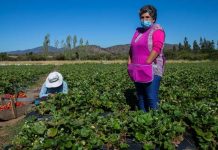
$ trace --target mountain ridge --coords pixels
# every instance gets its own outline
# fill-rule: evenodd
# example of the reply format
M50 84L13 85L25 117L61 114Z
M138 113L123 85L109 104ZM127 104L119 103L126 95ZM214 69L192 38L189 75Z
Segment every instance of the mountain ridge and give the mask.
M88 51L100 53L104 53L119 54L128 53L130 46L130 44L124 44L120 45L116 45L104 48L97 45L94 45L82 46L86 51ZM38 54L43 53L43 47L41 46L33 48L24 50L6 51L0 53L6 53L14 55L20 55L33 52L31 53ZM52 46L49 46L49 52L52 53L60 53L64 51L64 49L62 48L56 48ZM164 48L165 49L170 50L168 49L173 49L173 45L174 46L178 47L179 46L175 44L171 44L165 43ZM76 51L80 50L81 46L76 47L71 50L76 52Z

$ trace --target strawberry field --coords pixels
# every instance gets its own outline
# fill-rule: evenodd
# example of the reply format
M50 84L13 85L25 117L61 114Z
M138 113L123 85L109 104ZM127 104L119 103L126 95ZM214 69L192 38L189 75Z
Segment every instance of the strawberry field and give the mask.
M16 66L12 65L13 66L0 66L0 95L5 93L10 94L14 94L20 91L24 90L29 86L34 83L39 79L39 77L49 72L54 66L39 66L35 65L27 66L19 66L21 65Z
M13 140L14 149L111 149L127 149L133 146L145 149L153 149L157 148L164 149L175 149L184 139L187 134L191 134L195 142L196 147L200 149L218 149L218 62L211 62L209 63L167 64L165 74L162 80L159 94L161 102L158 111L150 111L146 113L137 110L134 86L128 76L125 64L85 64L63 65L59 67L59 71L63 74L65 80L68 84L70 90L68 95L59 94L54 97L49 97L47 101L42 101L37 108L37 112L45 117L39 119L33 116L28 119L23 126L20 132ZM17 78L24 72L13 73L13 66L10 74L13 74L12 79L17 81L14 83L26 85L27 81L19 80L24 78ZM1 91L5 90L4 86L7 82L1 85ZM40 69L34 69L35 65L32 69L37 73ZM40 66L41 69L44 67L51 70L48 66ZM26 70L27 76L30 71ZM1 75L1 81L6 81L4 80ZM8 75L8 80L12 76Z

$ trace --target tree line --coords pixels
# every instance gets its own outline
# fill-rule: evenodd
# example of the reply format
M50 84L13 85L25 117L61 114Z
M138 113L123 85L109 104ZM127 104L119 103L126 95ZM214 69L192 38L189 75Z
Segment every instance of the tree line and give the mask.
M77 47L83 48L81 47L86 46L90 45L89 44L88 40L84 41L82 37L81 39L80 37L79 42L78 44L78 39L76 35L73 36L73 37L70 35L68 35L66 39L67 40L62 40L60 43L59 40L55 40L54 45L55 48L58 49L63 49L64 52L65 53L60 55L60 58L67 59L79 59L79 54L76 50L75 54L73 53L75 52L71 51ZM47 34L44 39L43 44L43 48L44 56L47 57L48 55L50 43L50 36L51 35ZM76 58L73 58L74 57Z
M195 51L206 50L214 50L218 49L218 40L217 43L217 48L216 48L214 40L208 40L205 38L200 37L200 39L198 43L197 40L194 40L192 44L192 48L191 45L189 43L188 39L189 38L185 37L183 43L184 44L180 43L178 44L178 48L179 51L184 50L191 50ZM177 50L176 46L174 44L173 49L174 51Z
M68 35L65 40L60 41L55 39L53 48L54 47L58 50L61 50L57 53L53 53L49 50L51 43L50 34L46 34L42 43L42 53L35 53L31 52L21 55L12 55L5 53L0 53L0 61L9 60L13 61L20 60L57 60L108 60L123 59L127 59L128 55L128 52L124 53L114 54L91 52L89 52L89 48L87 47L89 44L88 40L84 40L83 38L78 38L75 34L74 36ZM191 60L203 60L207 59L212 60L218 60L218 40L216 44L215 44L214 40L209 40L201 37L199 41L195 40L193 41L192 46L189 41L187 37L185 37L182 43L177 44L170 48L164 49L164 53L167 59L180 60L180 59Z
M200 41L194 40L191 46L190 42L189 42L187 37L184 37L183 43L180 42L179 44L175 45L174 44L172 49L165 50L165 54L167 59L180 60L218 60L218 40L216 44L215 44L214 40L208 40L205 38L200 37Z

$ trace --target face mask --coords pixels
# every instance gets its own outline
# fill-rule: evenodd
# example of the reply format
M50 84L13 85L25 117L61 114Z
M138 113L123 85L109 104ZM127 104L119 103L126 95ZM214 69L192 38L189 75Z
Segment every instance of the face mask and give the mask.
M141 22L142 27L147 28L151 26L153 24L149 21L144 20L142 21Z

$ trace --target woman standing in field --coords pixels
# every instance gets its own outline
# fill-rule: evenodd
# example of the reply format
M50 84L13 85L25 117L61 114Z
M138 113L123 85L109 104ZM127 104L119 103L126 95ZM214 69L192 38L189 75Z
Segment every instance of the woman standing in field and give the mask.
M139 15L142 27L136 29L136 31L132 39L129 53L128 66L128 73L130 77L134 83L136 88L138 103L139 109L146 112L149 108L152 109L157 109L159 101L158 97L158 93L162 76L164 71L165 59L163 54L163 50L165 38L165 33L161 26L155 23L157 19L157 12L156 8L150 5L146 5L140 9Z

